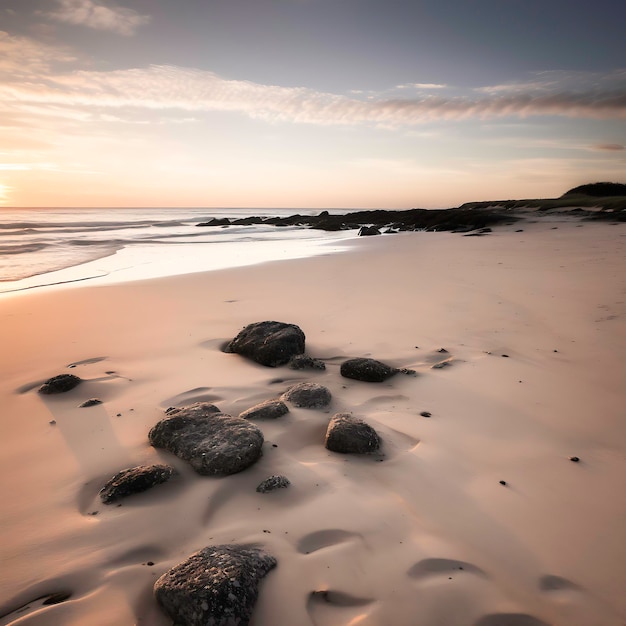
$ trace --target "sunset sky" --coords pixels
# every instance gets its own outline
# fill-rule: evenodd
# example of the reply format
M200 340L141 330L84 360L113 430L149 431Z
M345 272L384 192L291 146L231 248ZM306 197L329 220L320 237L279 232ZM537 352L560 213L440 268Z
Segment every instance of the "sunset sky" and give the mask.
M600 180L626 182L626 3L610 0L154 0L3 0L0 8L0 206L398 207L446 207L473 200L559 196L571 186Z

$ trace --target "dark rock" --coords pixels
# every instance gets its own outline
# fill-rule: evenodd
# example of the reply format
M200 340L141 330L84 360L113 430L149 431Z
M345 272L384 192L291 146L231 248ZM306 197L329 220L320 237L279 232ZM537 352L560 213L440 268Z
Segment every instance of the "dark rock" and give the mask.
M576 456L571 456L573 457L569 457L569 460L576 463L580 462L580 458Z
M239 415L240 418L245 419L274 419L282 416L289 412L287 405L281 399L270 399L246 410Z
M426 418L428 418L432 416L431 412L426 411L422 411L421 413L420 411L420 416L422 416Z
M120 471L107 482L101 490L99 495L104 504L109 504L131 495L145 491L157 485L165 482L171 478L175 471L172 467L165 465L151 465L147 466L140 466Z
M182 459L189 462L198 473L203 475L222 476L233 474L242 471L257 461L262 454L263 436L262 432L248 420L214 412L212 406L205 403L198 403L189 407L184 407L157 423L149 432L149 440L154 447L167 449ZM203 405L209 408L203 410Z
M296 355L291 358L288 364L289 369L300 370L310 369L313 370L325 370L326 367L323 361L301 354L303 355Z
M380 235L381 233L379 229L373 226L364 226L360 228L358 232L358 236L369 236Z
M221 414L222 412L218 407L213 404L206 402L198 402L193 404L181 407L169 407L165 412L167 416L172 416L177 414L182 411L186 416L197 417L205 417L211 414Z
M74 388L82 382L82 379L77 376L70 374L61 374L49 379L39 388L38 392L46 395L63 393L69 391Z
M102 404L101 400L97 398L94 398L87 400L79 405L79 408L86 408Z
M227 218L213 218L206 222L199 223L196 225L197 227L216 226L221 226L230 225L230 220Z
M378 450L381 443L381 439L375 430L362 420L346 413L338 413L332 417L328 426L325 442L326 448L332 451L340 453L347 453L364 454L374 452Z
M507 485L507 482L503 480L500 480L499 483L500 485L505 486Z
M204 548L167 572L155 582L154 591L157 600L177 626L248 626L258 595L258 585L267 573L277 565L276 559L258 548L234 545L219 545Z
M282 488L286 488L291 484L288 478L284 476L280 475L272 475L263 481L257 486L256 491L260 493L266 493Z
M319 384L303 382L305 383L299 383L289 388L281 397L282 400L292 403L297 407L306 408L321 408L327 406L331 401L331 392L325 387Z
M341 364L340 371L342 376L349 378L367 382L383 382L400 371L381 362L370 358L356 358L348 360Z
M273 321L264 321L248 325L225 347L224 351L230 353L236 353L249 358L263 365L273 367L286 364L294 356L305 352L305 336L302 330L296 325Z

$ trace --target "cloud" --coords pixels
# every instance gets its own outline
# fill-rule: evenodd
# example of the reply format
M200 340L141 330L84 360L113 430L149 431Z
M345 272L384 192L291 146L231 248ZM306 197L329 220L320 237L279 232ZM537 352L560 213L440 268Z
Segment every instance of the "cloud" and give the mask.
M48 72L53 63L67 63L77 60L67 49L56 46L50 46L26 37L14 36L0 30L0 75L4 75L5 79L14 81L21 80L26 76L38 76Z
M396 89L418 89L422 90L439 89L444 89L449 86L444 84L426 83L405 83L396 86Z
M605 151L622 151L626 149L624 145L613 143L602 143L600 144L596 144L592 146L592 150Z
M312 90L304 87L294 88L224 78L212 72L184 67L157 65L141 68L110 71L80 70L62 73L52 71L50 64L74 60L67 51L0 32L0 70L4 75L0 88L0 111L56 116L79 120L100 119L103 114L135 119L139 112L154 111L187 118L189 113L218 111L235 112L266 121L326 125L369 125L384 128L415 126L426 122L475 119L527 118L533 116L558 116L593 119L626 119L626 70L605 75L578 73L576 89L564 89L553 72L532 84L513 89L468 90L459 94L421 93L407 97L352 93L348 96ZM568 88L571 75L560 77ZM87 0L62 0L83 3Z
M46 16L55 20L76 25L81 25L98 30L105 30L128 36L134 34L137 28L149 22L150 16L140 14L134 10L111 4L107 5L93 0L56 0L59 6L57 10L45 13Z

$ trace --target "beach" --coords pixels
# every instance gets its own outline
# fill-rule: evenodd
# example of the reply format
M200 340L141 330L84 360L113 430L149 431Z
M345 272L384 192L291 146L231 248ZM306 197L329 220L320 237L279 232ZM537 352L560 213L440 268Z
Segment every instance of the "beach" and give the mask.
M145 280L28 291L0 299L2 359L0 385L4 440L0 451L1 529L0 625L172 625L153 596L155 580L199 549L220 544L257 544L277 559L277 566L260 582L252 626L543 626L622 626L626 621L626 424L625 420L626 290L626 226L561 216L524 219L478 237L449 232L411 232L343 241L344 252ZM263 457L243 472L220 478L200 476L184 460L150 445L147 434L169 409L207 400L232 417L265 400L278 397L297 382L316 382L331 390L332 404L324 409L290 408L282 418L254 422L264 432ZM306 353L325 362L325 371L265 367L221 348L245 326L266 319L296 324L306 333ZM373 427L383 440L380 455L339 454L323 447L328 420L338 412L353 414ZM108 479L124 468L164 462L178 471L174 479L112 505L104 505L97 494ZM371 357L418 375L398 374L379 384L341 377L340 364L351 357ZM68 393L44 397L36 391L46 379L68 372L84 380ZM266 494L256 492L257 484L275 473L289 477L290 487ZM56 592L68 595L61 603L42 603ZM79 409L89 398L99 398L103 404Z

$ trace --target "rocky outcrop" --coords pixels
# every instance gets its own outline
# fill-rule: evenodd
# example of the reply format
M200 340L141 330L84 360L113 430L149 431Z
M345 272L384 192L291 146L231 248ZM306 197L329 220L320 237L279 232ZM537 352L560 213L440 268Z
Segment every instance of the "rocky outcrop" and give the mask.
M291 483L287 477L280 475L272 475L263 481L257 486L256 491L260 493L267 493L279 489L288 487Z
M155 582L154 591L157 601L175 623L180 626L248 626L257 599L259 582L278 564L275 558L258 548L234 545L219 545L208 547L194 554L185 561L171 569Z
M340 370L341 375L347 378L368 382L382 382L394 375L400 372L400 370L389 366L379 361L369 358L354 358L346 361L341 365Z
M305 336L303 332L297 325L273 321L264 321L248 325L231 341L225 346L224 351L230 353L236 353L249 358L265 366L274 367L286 364L294 356L305 352Z
M175 471L171 466L158 464L156 465L140 466L123 470L116 474L104 485L99 494L101 499L104 504L110 504L128 496L148 490L156 485L164 483L174 475Z
M281 399L270 399L246 410L239 415L240 418L245 419L275 419L284 415L290 411L287 406Z
M292 404L297 407L304 408L322 408L329 405L332 397L330 391L325 387L319 384L304 382L291 386L281 397L281 399Z
M371 236L380 235L381 231L377 228L374 226L364 226L360 228L358 232L358 236Z
M38 392L41 394L47 395L63 393L73 389L82 382L82 379L77 376L70 374L60 374L49 379L39 388Z
M156 424L149 432L149 441L154 447L167 449L183 460L188 461L199 474L214 476L225 476L242 471L257 461L262 454L262 447L264 440L262 432L248 420L219 413L215 413L207 403L199 403L178 409Z
M332 417L328 426L325 441L325 445L327 449L338 453L365 454L375 452L378 450L381 444L381 439L375 430L364 421L347 413L338 413Z

